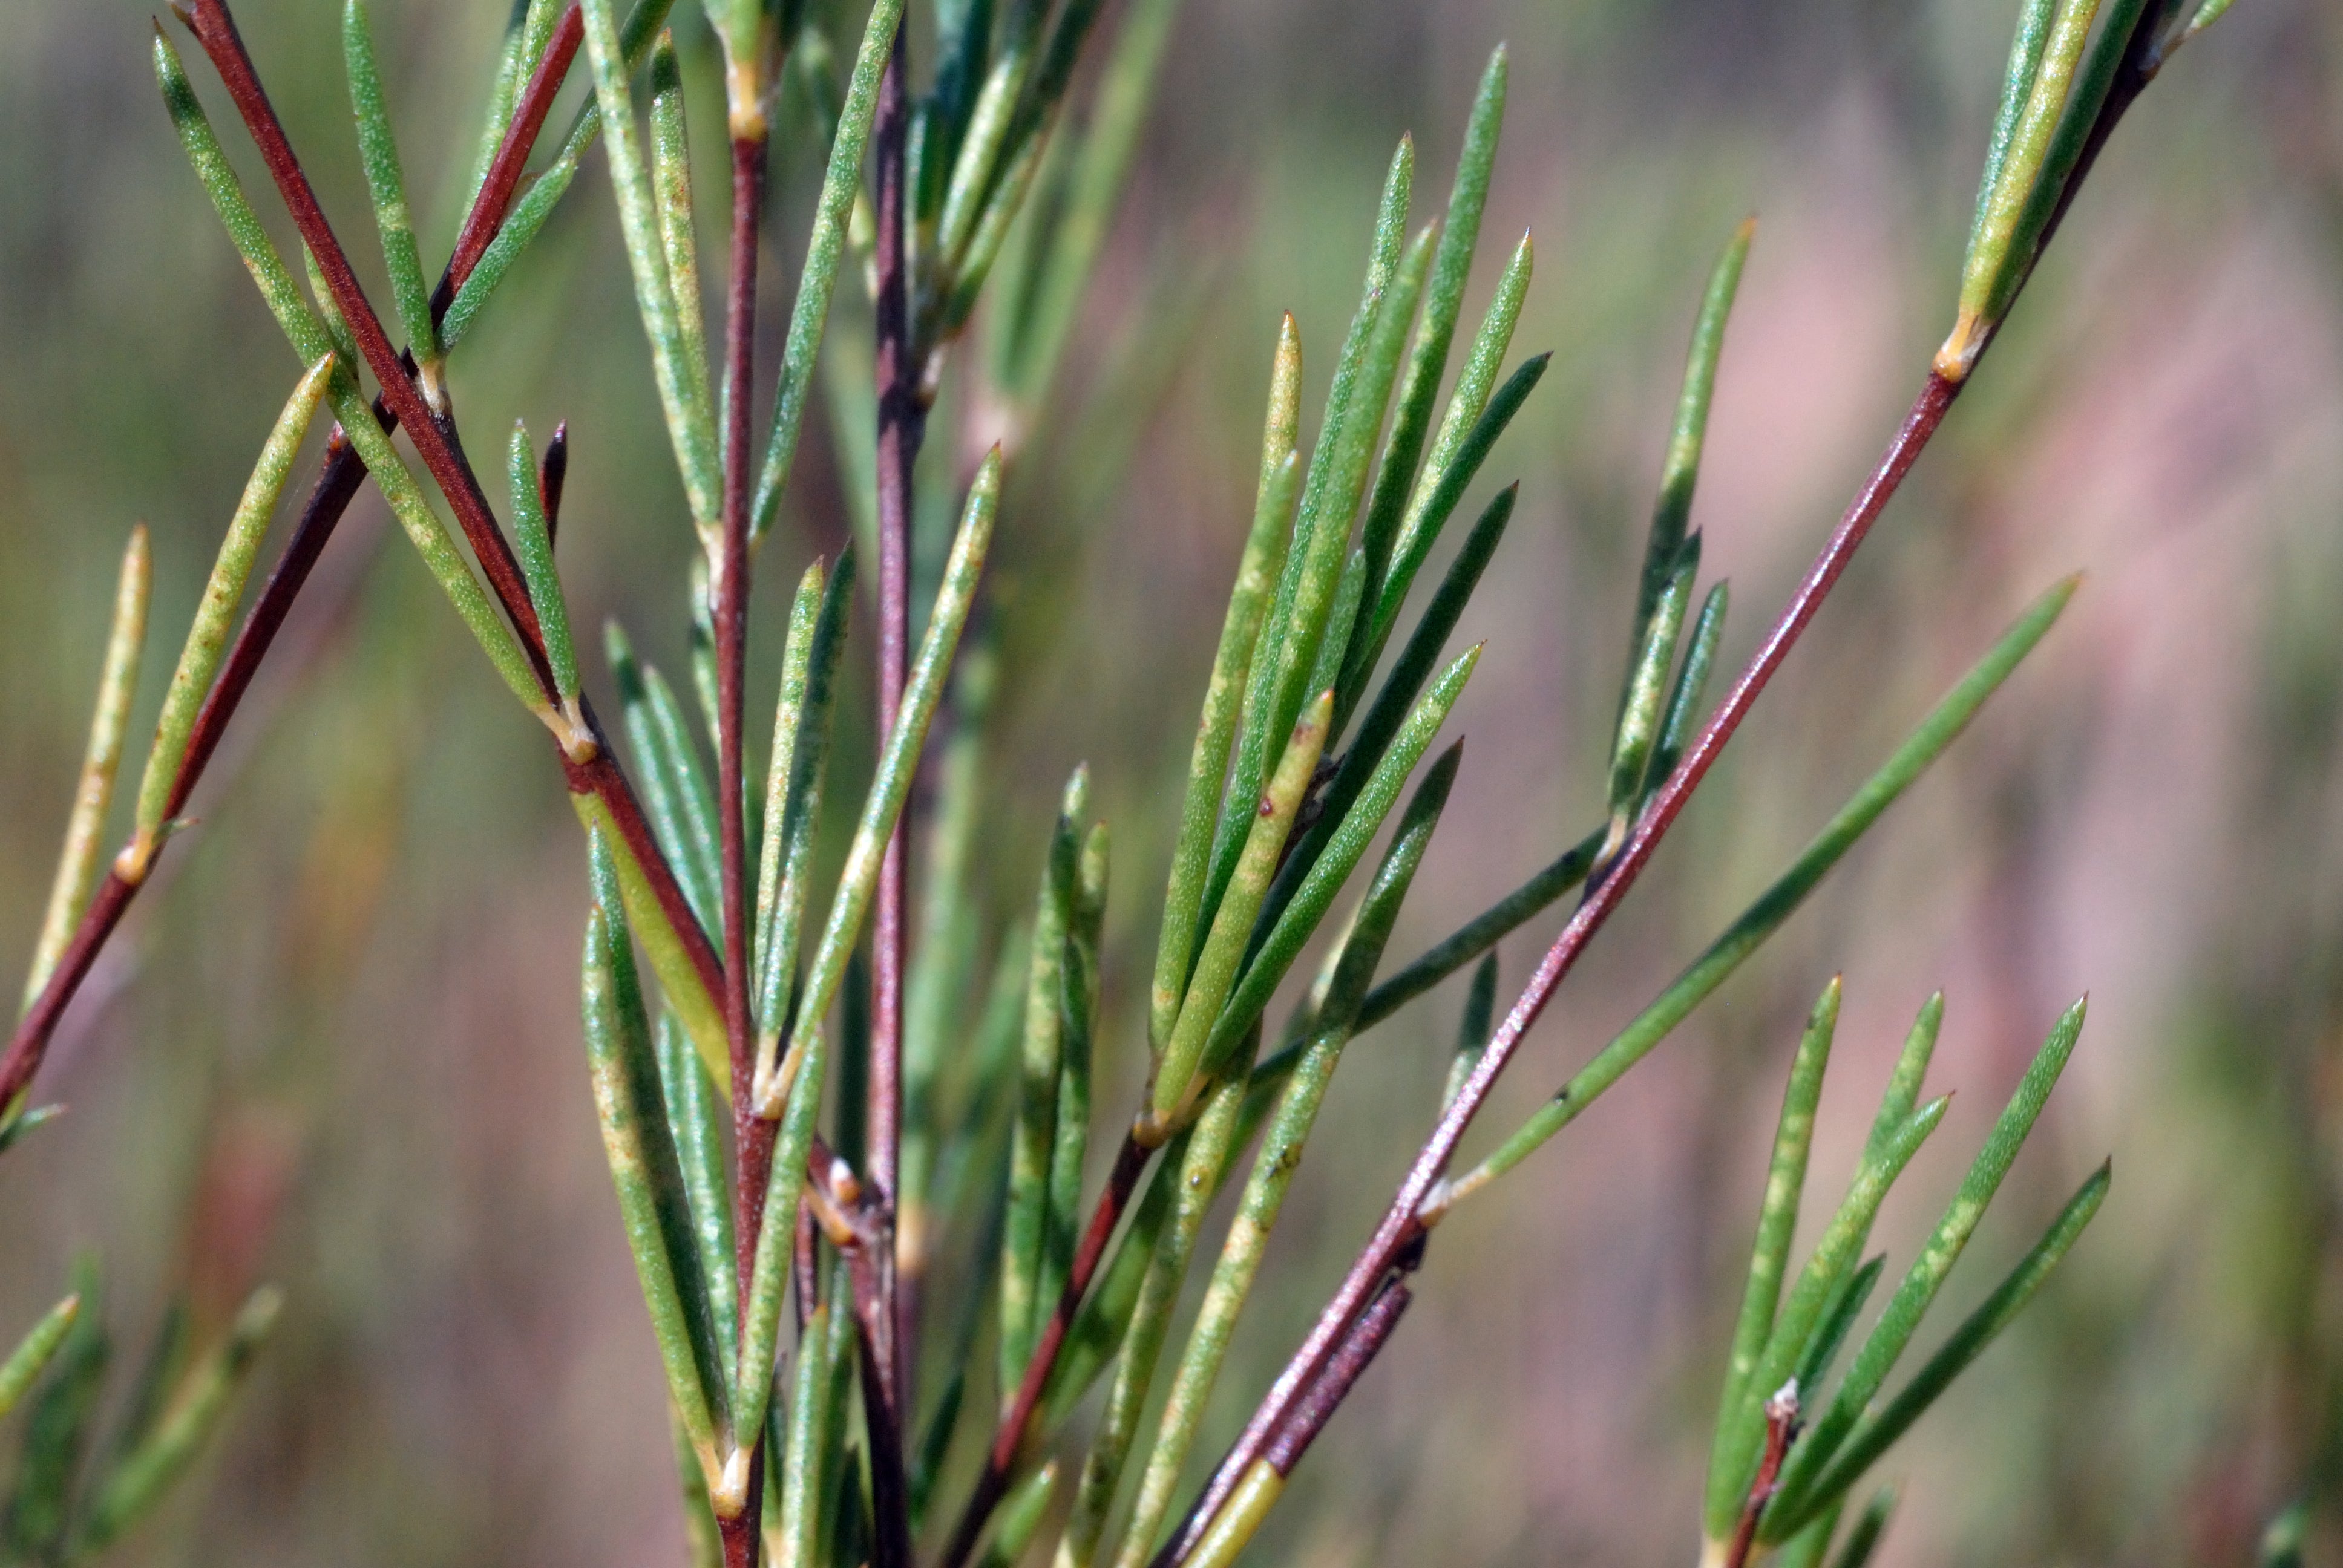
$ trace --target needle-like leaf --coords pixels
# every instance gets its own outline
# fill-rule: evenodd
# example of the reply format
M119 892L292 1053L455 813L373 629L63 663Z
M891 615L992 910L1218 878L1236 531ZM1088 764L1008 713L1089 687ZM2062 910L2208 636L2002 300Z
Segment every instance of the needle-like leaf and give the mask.
M62 1346L80 1311L81 1299L77 1294L68 1296L45 1313L0 1362L0 1418L5 1418L21 1400Z
M1241 1033L1260 1019L1276 989L1387 819L1414 767L1430 747L1476 665L1481 648L1476 646L1454 661L1409 714L1292 895L1250 956L1243 975L1214 1025L1202 1060L1207 1069L1215 1068Z
M861 167L883 74L904 0L874 0L849 82L832 143L786 338L767 450L758 475L751 511L752 539L761 538L771 528L789 471L820 347L832 290L847 239L850 218L861 186Z
M1050 1175L1055 1141L1066 1017L1062 1007L1069 930L1072 923L1083 818L1087 812L1088 769L1078 768L1066 785L1045 859L1033 924L1024 1011L1016 1118L1011 1140L1001 1280L1000 1384L1004 1406L1017 1391L1039 1330L1038 1318L1055 1298L1043 1293L1044 1243L1050 1213Z
M429 301L429 288L416 240L398 152L385 98L365 0L343 0L343 40L346 68L360 146L361 162L372 202L396 312L414 356L423 386L436 407L439 351Z
M199 1363L172 1397L153 1431L117 1463L97 1492L82 1529L82 1543L88 1551L101 1551L150 1512L166 1490L186 1473L224 1420L236 1391L272 1330L283 1302L275 1287L263 1286L243 1303L223 1342Z
M1439 1195L1443 1205L1480 1188L1513 1167L1571 1121L1663 1039L1786 920L1829 870L1906 789L1945 751L1982 706L2041 640L2072 596L2080 579L2069 578L2036 600L1818 834L1788 869L1736 919L1720 937L1500 1148Z
M722 1353L718 1346L692 1212L668 1116L657 1058L637 978L613 859L598 831L589 843L594 897L585 940L583 1007L590 1074L605 1148L640 1285L657 1337L672 1401L711 1493L719 1486L728 1434Z
M1790 1500L1805 1510L1847 1491L2014 1319L2089 1223L2106 1195L2112 1172L2104 1163L2078 1190L2025 1259L1894 1398L1859 1422L1830 1464L1802 1498ZM1770 1510L1760 1539L1776 1531L1793 1531L1804 1521L1785 1509L1778 1524Z
M614 619L605 626L606 654L620 698L623 720L635 756L640 792L656 835L704 929L717 929L719 850L714 789L687 720L671 688L656 668L639 663L624 631Z
M120 761L144 640L152 576L151 551L145 526L132 528L119 571L106 647L82 769L20 1009L28 1010L45 987L89 901L98 876L106 817ZM0 1105L0 1124L8 1124L9 1107Z
M2086 1005L2078 1000L2055 1025L1932 1235L1912 1264L1858 1352L1827 1413L1812 1426L1797 1446L1782 1478L1782 1493L1791 1509L1879 1392L1955 1265L2035 1123L2078 1039Z
M786 1018L797 973L802 927L826 778L836 678L852 604L856 557L850 548L826 579L819 561L809 567L796 593L784 654L764 812L765 829L757 887L757 1023L760 1033L778 1033Z
M1151 999L1150 1044L1158 1050L1167 1042L1187 985L1210 864L1215 819L1239 713L1272 588L1282 569L1290 539L1298 472L1296 447L1302 359L1298 331L1290 313L1282 318L1273 367L1253 522L1243 549L1200 716L1166 893Z
M164 817L203 701L210 690L232 630L236 610L302 440L335 369L331 357L321 357L300 379L267 438L229 524L165 698L136 800L134 842L116 861L116 872L131 882L142 879L162 836L168 830Z
M719 515L715 417L704 368L695 380L689 344L678 304L675 281L669 275L652 172L629 96L628 66L610 0L583 0L585 41L638 307L650 347L654 375L693 522L706 534L717 528Z
M1198 1074L1238 974L1239 966L1302 798L1315 769L1331 716L1333 694L1323 691L1294 727L1277 768L1257 806L1250 809L1251 828L1200 955L1171 1038L1154 1065L1151 1092L1152 1117L1165 1126L1198 1086Z
M1757 1363L1773 1332L1803 1191L1819 1099L1839 1013L1842 983L1835 976L1815 1003L1794 1060L1778 1122L1744 1296L1732 1341L1719 1410L1715 1446L1720 1451L1741 1415Z
M336 368L327 394L334 412L411 542L502 679L525 708L552 724L555 720L519 642L488 598L345 367ZM153 54L159 85L183 148L265 300L305 365L314 365L335 352L329 335L307 304L250 206L186 77L183 62L157 26Z
M558 697L565 704L576 705L579 693L578 669L567 608L557 568L549 523L535 451L525 424L517 420L508 447L508 477L516 548L544 638L547 658Z
M87 1443L110 1353L110 1342L100 1318L100 1279L95 1261L85 1258L75 1264L73 1282L79 1310L69 1317L61 1342L46 1352L50 1369L32 1406L11 1499L0 1517L0 1547L11 1561L52 1562L61 1556L71 1529L74 1485Z

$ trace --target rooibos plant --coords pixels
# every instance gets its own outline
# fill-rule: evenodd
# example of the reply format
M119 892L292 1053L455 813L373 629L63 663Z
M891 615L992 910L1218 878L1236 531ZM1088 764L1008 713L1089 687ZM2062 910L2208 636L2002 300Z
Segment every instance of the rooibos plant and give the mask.
M1396 148L1381 196L1363 290L1304 455L1300 337L1289 317L1272 357L1256 502L1202 701L1158 920L1140 1103L1099 1122L1093 1091L1111 842L1084 774L1065 786L1029 921L988 920L969 877L994 678L983 568L1002 516L1004 469L1051 416L1049 397L1173 18L1172 0L1134 0L1072 125L1096 0L936 6L937 63L916 92L901 0L876 0L841 84L808 7L710 0L731 200L712 346L695 211L686 76L662 0L517 4L497 65L472 196L449 265L427 289L397 143L362 0L344 8L344 53L362 167L404 349L360 285L222 0L180 13L253 140L304 246L299 283L240 185L174 45L158 28L155 65L174 128L303 373L238 509L159 722L128 845L98 876L145 603L145 547L134 535L88 760L23 1022L0 1060L0 1143L22 1133L35 1075L65 1004L145 882L178 815L361 477L368 476L516 699L544 726L583 829L589 894L581 990L594 1101L666 1381L700 1559L903 1565L1017 1561L1055 1523L1054 1561L1081 1568L1230 1562L1395 1326L1438 1221L1582 1113L1757 949L1896 797L1948 746L2056 620L2071 582L2042 596L1825 826L1805 853L1533 1118L1461 1175L1450 1171L1467 1129L1554 991L1627 893L1975 371L2124 109L2221 0L2182 23L2166 0L2027 0L1988 153L1954 324L1886 452L1748 664L1710 707L1727 595L1698 591L1701 536L1690 524L1714 377L1752 227L1727 244L1700 311L1634 607L1603 798L1584 833L1512 896L1385 975L1385 950L1462 766L1460 743L1432 755L1479 653L1447 650L1518 504L1513 487L1483 507L1413 618L1417 579L1547 360L1507 367L1533 250L1524 236L1450 378L1507 92L1507 58L1492 58L1466 128L1446 206L1412 230L1414 151ZM1711 1556L1738 1565L1765 1549L1825 1551L1849 1487L1964 1362L1984 1346L2096 1206L2103 1174L1988 1305L1886 1406L1872 1407L2074 1041L2062 1029L1824 1408L1823 1385L1879 1271L1859 1260L1878 1198L1935 1121L1916 1103L1934 1017L1925 1016L1845 1203L1785 1300L1780 1293L1835 991L1795 1064L1733 1352L1704 1510ZM558 558L567 434L505 441L509 537L470 463L442 368L599 139L697 556L690 682L709 749L664 676L606 628L629 769L584 689ZM1421 1153L1331 1303L1183 1513L1176 1508L1208 1402L1333 1071L1359 1033L1480 960L1449 1084ZM859 264L873 307L867 406L840 423L869 572L851 555L809 562L787 625L761 789L751 779L749 593L791 472L837 286ZM771 101L785 70L823 126L820 186L759 443L755 343ZM826 809L840 666L865 576L877 609L873 775L817 921L815 836ZM960 498L923 628L914 636L914 512L929 420L948 393L969 427L998 437ZM321 404L338 422L277 568L229 637L301 431ZM1515 1004L1492 1027L1503 937L1578 891L1574 911ZM1214 1201L1259 1141L1151 1432L1147 1416ZM526 170L581 49L592 90L557 151ZM75 1333L53 1317L0 1373L1 1398ZM116 1484L149 1496L170 1466L125 1462L80 1539L99 1544ZM912 789L940 713L952 728L930 804ZM1315 979L1289 1019L1269 1020L1286 981L1315 950ZM906 849L915 826L929 846L916 912ZM187 1385L206 1425L226 1372ZM75 1397L77 1360L55 1372L50 1402ZM1885 1515L1860 1522L1845 1555L1860 1561Z

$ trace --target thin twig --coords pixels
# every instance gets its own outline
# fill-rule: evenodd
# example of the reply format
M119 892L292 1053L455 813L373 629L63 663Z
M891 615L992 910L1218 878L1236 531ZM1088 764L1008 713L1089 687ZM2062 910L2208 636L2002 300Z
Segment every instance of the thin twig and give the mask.
M758 239L766 145L762 136L735 135L730 137L732 200L723 405L721 556L711 586L718 679L718 750L725 986L721 994L729 1055L736 1151L735 1221L737 1281L742 1333L748 1333L755 1261L779 1123L756 1115L754 1087L756 1043L750 996L749 850L745 816L745 669L749 563L750 423ZM720 1524L728 1568L754 1568L759 1545L762 1478L761 1433L735 1434L750 1451L749 1492L742 1513Z
M907 28L897 28L871 132L877 166L876 443L880 577L878 733L891 734L900 710L909 664L910 538L913 470L924 427L910 317L906 243L908 141L910 114ZM880 1402L867 1411L872 1429L878 1568L909 1568L908 1494L876 1495L879 1451L892 1445L900 1466L903 1418L908 1394L904 1340L898 1316L894 1235L900 1133L907 810L897 821L883 859L876 894L868 1134L870 1173L882 1217L884 1241L872 1263L874 1300L866 1323Z
M1127 1133L1070 1266L1068 1277L1034 1345L1018 1387L996 1431L987 1461L940 1562L943 1568L963 1568L991 1513L1006 1494L1019 1455L1071 1325L1116 1227L1154 1151Z
M1800 1409L1798 1391L1795 1380L1767 1400L1763 1411L1766 1423L1765 1443L1759 1468L1747 1493L1734 1534L1724 1561L1724 1568L1745 1568L1755 1542L1758 1526L1777 1486L1784 1458L1797 1432Z

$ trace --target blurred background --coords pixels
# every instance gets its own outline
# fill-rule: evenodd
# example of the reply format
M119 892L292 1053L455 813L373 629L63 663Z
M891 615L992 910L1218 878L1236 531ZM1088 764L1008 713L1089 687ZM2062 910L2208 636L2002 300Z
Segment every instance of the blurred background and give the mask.
M1825 1100L1815 1182L1836 1186L1912 1012L1933 988L1949 994L1932 1082L1958 1095L1881 1230L1898 1270L2058 1010L2091 992L2090 1024L2064 1085L1951 1290L1965 1311L2105 1153L2112 1201L2031 1312L1885 1463L1906 1483L1885 1563L2240 1563L2280 1505L2316 1493L2313 1560L2343 1561L2343 9L2252 0L2177 58L2123 126L2008 329L1863 557L1483 1118L1509 1128L1762 887L1956 675L2038 591L2068 571L2090 580L2042 652L1757 960L1567 1135L1446 1225L1403 1334L1311 1455L1256 1559L1369 1563L1682 1563L1691 1555L1715 1392L1788 1052L1814 995L1845 976L1838 1064ZM1156 107L1050 414L1026 447L992 579L1008 680L989 748L980 877L1002 916L1025 908L1065 773L1086 759L1119 859L1109 912L1101 1106L1131 1104L1174 793L1249 512L1278 313L1297 315L1312 416L1355 297L1383 165L1403 131L1417 136L1419 213L1443 200L1471 93L1491 46L1512 47L1512 97L1467 320L1476 319L1513 238L1534 231L1539 266L1514 349L1556 351L1553 368L1483 474L1482 494L1518 477L1522 508L1459 638L1488 639L1453 729L1468 739L1457 794L1392 950L1408 958L1594 825L1642 539L1691 321L1707 268L1741 216L1762 221L1723 362L1694 519L1735 587L1725 658L1744 657L1889 433L1946 326L2013 6L1962 0L1185 0ZM330 551L173 852L78 1007L42 1081L72 1115L0 1164L0 1339L58 1295L71 1258L94 1250L108 1269L108 1320L134 1346L186 1282L215 1324L254 1280L279 1282L288 1310L226 1439L205 1470L122 1553L151 1562L652 1564L680 1560L664 1397L597 1139L579 1046L575 970L586 893L578 829L538 736L518 719L368 490ZM82 745L124 536L154 528L157 587L141 712L151 710L254 451L297 374L190 176L151 85L148 13L0 0L0 954L31 948ZM598 157L454 364L473 429L518 416L574 438L561 547L576 613L620 619L679 677L690 544ZM1452 982L1353 1048L1273 1248L1204 1446L1216 1451L1326 1294L1429 1125L1464 983ZM376 20L429 259L445 254L503 0L377 0ZM361 187L336 50L336 7L242 0L244 31L331 210L362 226ZM787 584L847 534L845 488L819 429L767 551L754 689L769 702ZM787 298L818 160L785 115L768 301ZM954 494L972 444L945 420L930 443L928 493ZM1554 914L1506 942L1507 996L1560 922ZM695 5L681 41L706 85L709 46Z

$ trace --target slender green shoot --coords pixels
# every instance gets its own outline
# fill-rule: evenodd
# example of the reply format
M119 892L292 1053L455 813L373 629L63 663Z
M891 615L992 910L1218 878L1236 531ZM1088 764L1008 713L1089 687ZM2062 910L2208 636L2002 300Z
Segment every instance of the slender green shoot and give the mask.
M1780 1115L1741 1308L1734 1332L1719 1411L1718 1448L1725 1442L1730 1424L1739 1420L1759 1360L1773 1332L1803 1191L1822 1084L1835 1035L1841 999L1841 980L1835 976L1815 1003L1795 1057Z
M112 617L84 761L19 1012L29 1010L47 984L91 899L99 872L106 816L120 761L143 648L152 576L151 551L146 528L138 524L131 531L118 575ZM5 1121L9 1107L0 1106L0 1121Z
M77 1294L65 1297L41 1318L0 1363L0 1418L5 1418L22 1400L63 1344L81 1309L81 1297Z
M1570 1122L1651 1050L1773 934L1870 826L1950 745L1975 714L2047 633L2081 580L2069 578L2036 600L1839 811L1788 869L1634 1020L1500 1147L1465 1175L1435 1191L1426 1206L1435 1213L1512 1169Z
M116 873L127 882L142 881L167 828L164 818L204 699L208 695L232 632L236 609L302 440L334 374L335 361L322 356L301 378L268 436L232 518L166 695L136 804L134 840L116 860Z
M437 379L440 353L429 304L430 288L419 256L397 145L385 98L365 0L343 0L343 37L345 62L365 176L370 195L396 313L415 357L419 383L435 408L444 404Z
M648 1019L645 1014L612 859L598 831L589 844L596 901L588 918L584 955L583 1009L589 1065L603 1140L638 1274L667 1375L669 1395L711 1494L718 1489L729 1433L723 1373L689 1198L670 1127Z
M1151 998L1150 1044L1157 1051L1167 1042L1185 993L1207 877L1221 789L1246 686L1273 586L1282 570L1290 538L1298 467L1296 451L1302 357L1298 330L1290 313L1282 318L1273 366L1254 517L1240 563L1200 716L1168 883Z
M650 348L654 374L690 513L704 538L719 527L719 494L715 420L701 353L699 376L694 379L690 344L677 301L676 284L669 270L653 174L630 99L628 67L610 0L583 0L586 45L637 303Z
M150 1512L168 1488L183 1476L223 1422L238 1387L267 1338L282 1308L281 1293L265 1285L244 1302L222 1343L194 1370L170 1401L152 1431L117 1462L97 1492L82 1529L82 1545L90 1552L102 1551Z
M547 658L560 702L575 710L579 696L578 667L565 598L559 580L535 451L525 423L517 420L508 447L508 479L517 551L543 636ZM582 713L577 721L583 728Z

